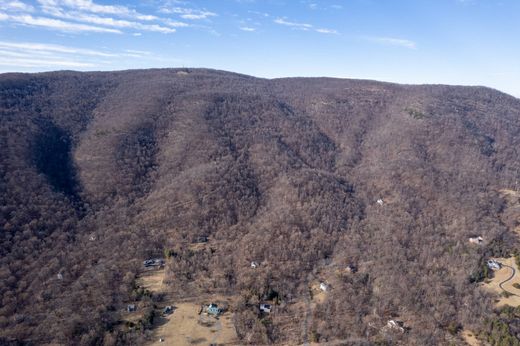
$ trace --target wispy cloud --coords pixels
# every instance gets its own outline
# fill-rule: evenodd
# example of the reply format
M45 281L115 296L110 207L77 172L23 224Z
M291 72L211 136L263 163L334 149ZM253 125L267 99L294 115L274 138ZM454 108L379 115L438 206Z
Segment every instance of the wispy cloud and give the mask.
M149 59L154 58L151 52L139 50L127 50L120 52L112 52L103 50L87 49L60 45L31 42L20 42L0 41L0 66L11 66L30 69L35 68L49 68L53 69L60 68L71 68L84 69L103 68L103 66L110 66L121 61L130 59L132 61L145 58Z
M322 33L325 34L337 34L339 33L335 30L331 29L318 28L317 30L316 28L316 32Z
M313 27L311 24L305 23L300 23L289 21L283 18L277 18L273 21L277 24L278 24L295 28L302 30L308 30L312 28Z
M392 46L396 46L411 49L416 49L416 43L413 41L406 39L390 37L366 37L365 39L375 43Z
M338 34L337 30L322 28L317 28L313 25L308 23L302 23L290 21L285 18L275 18L274 23L281 25L287 26L297 30L310 31L310 30L314 31L318 33L327 34Z
M92 14L76 11L65 11L59 8L45 8L46 13L55 17L78 21L93 24L118 28L128 28L140 30L167 33L173 33L177 30L156 24L144 23L109 17L103 17Z
M208 19L206 18L217 16L217 14L213 12L209 11L183 7L164 7L159 10L163 13L172 14L178 14L181 18L189 20L193 20Z
M74 23L61 20L43 17L34 17L28 14L14 15L0 14L0 21L6 21L27 26L41 27L49 29L56 29L68 32L87 32L110 33L122 33L121 30L78 23Z
M134 30L140 33L144 31L163 33L168 34L176 32L177 28L191 26L188 24L180 21L139 12L129 6L100 4L90 0L36 0L36 8L19 0L0 0L0 20L20 25L39 27L67 32L84 32L115 33L119 34L127 32L135 34ZM187 9L185 14L202 15L210 15L204 12L189 12Z
M256 31L256 29L252 27L247 27L243 26L245 27L240 27L240 30L248 32L252 32Z
M14 1L0 1L0 10L9 11L17 11L30 12L34 11L34 7L30 5L17 0L12 0Z
M117 5L104 5L98 4L90 0L37 0L39 4L46 8L50 8L65 7L98 14L105 14L130 17L141 20L154 20L158 18L152 15L142 14L125 6Z
M80 48L68 47L60 45L49 44L35 43L24 43L4 41L0 41L0 49L3 49L13 51L29 52L30 54L53 53L60 53L75 54L91 56L110 57L118 56L117 55L100 51L88 49Z

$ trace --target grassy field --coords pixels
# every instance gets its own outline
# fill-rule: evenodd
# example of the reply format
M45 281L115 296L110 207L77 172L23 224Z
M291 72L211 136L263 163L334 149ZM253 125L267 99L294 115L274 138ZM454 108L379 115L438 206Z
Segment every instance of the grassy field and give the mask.
M210 344L229 345L236 344L238 340L232 320L232 312L226 312L217 319L203 313L199 315L201 304L199 301L190 301L176 302L174 298L168 292L167 286L163 285L164 273L164 269L143 272L138 280L138 284L142 287L151 291L155 294L161 293L165 294L165 299L157 308L157 312L160 317L155 319L153 329L153 340L150 345L205 345ZM218 296L204 297L205 302L216 302L227 301L225 298ZM168 305L174 306L174 311L171 315L162 316L162 309Z

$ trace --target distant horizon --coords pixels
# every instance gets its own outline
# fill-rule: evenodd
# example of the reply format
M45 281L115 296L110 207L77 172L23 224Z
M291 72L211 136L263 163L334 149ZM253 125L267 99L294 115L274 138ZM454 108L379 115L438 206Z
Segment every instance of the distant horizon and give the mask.
M71 69L49 70L45 70L32 72L18 71L12 71L0 72L0 75L5 74L32 74L65 72L82 73L100 73L134 71L159 70L163 69L180 70L185 69L198 70L210 70L222 72L238 74L260 79L264 79L268 80L297 78L308 79L318 78L332 79L353 80L375 82L393 84L405 86L439 86L462 87L485 88L497 91L519 99L520 99L520 95L515 95L491 86L475 84L461 84L439 83L406 83L384 80L367 78L332 76L323 75L309 76L301 75L289 76L269 77L259 76L247 73L208 67L200 67L182 66L180 67L163 67L135 68L107 70L75 70Z
M188 66L237 72L262 78L322 77L376 80L401 84L434 84L489 87L520 98L520 63L520 45L514 43L520 35L520 28L517 24L520 2L513 0L492 1L480 0L399 0L388 2L373 0L301 0L288 2L280 0L155 0L118 2L111 0L0 0L0 72L40 72L61 70L100 71Z

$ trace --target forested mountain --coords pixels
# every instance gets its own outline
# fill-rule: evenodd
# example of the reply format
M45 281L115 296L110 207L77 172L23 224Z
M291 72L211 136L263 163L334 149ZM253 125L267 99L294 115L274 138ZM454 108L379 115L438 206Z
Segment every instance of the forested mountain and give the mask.
M517 245L513 221L503 217L506 203L498 191L515 188L520 175L520 100L488 88L433 85L411 86L368 81L319 78L261 79L226 72L198 69L153 70L89 73L0 74L0 344L132 344L144 342L147 333L122 331L117 325L144 259L172 254L167 263L168 281L176 292L218 292L240 296L243 302L235 307L235 327L244 344L299 344L310 340L301 327L304 317L315 341L347 340L347 344L441 345L462 342L457 332L462 328L490 334L493 323L503 323L512 341L520 331L520 320L495 311L492 295L479 287L487 258L512 253ZM357 266L357 272L338 277L325 300L310 317L290 315L284 304L305 301L310 283L348 264ZM281 306L270 320L262 319L251 307L251 300L275 294ZM380 327L393 317L406 322L407 333L381 333ZM189 245L199 236L208 236L210 250L193 252ZM467 241L471 235L483 235L484 245L475 247ZM263 264L251 273L250 261Z

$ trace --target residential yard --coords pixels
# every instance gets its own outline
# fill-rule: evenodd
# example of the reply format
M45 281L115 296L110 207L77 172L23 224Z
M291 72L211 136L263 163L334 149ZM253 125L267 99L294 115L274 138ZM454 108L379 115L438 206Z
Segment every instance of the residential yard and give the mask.
M518 266L516 265L514 256L509 258L501 258L495 259L499 262L515 269L515 274L511 280L504 282L511 276L512 270L508 267L504 266L500 269L494 272L494 277L482 285L487 289L497 293L499 296L496 301L498 307L509 305L515 307L520 306L520 290L512 286L516 283L520 285L520 276ZM504 289L515 295L504 296ZM503 282L503 289L499 285Z
M200 305L195 303L187 302L183 303L175 304L175 311L170 315L166 317L162 317L157 320L154 327L154 335L155 339L152 345L205 345L212 344L225 345L236 344L238 341L232 321L231 313L227 312L222 315L217 319L206 315L204 313L199 315ZM162 338L164 342L158 340Z
M217 318L208 316L204 313L199 315L202 301L187 301L177 302L168 292L167 288L163 283L165 273L164 269L145 271L138 279L138 285L153 292L155 294L161 293L165 294L165 298L163 302L158 304L157 313L153 326L153 340L150 345L206 345L210 344L227 345L237 344L238 340L232 320L232 312L226 312ZM202 298L204 303L215 302L230 301L222 297L212 296ZM169 315L163 316L162 313L163 308L168 305L172 305L174 309L173 313ZM164 342L159 342L161 338Z

